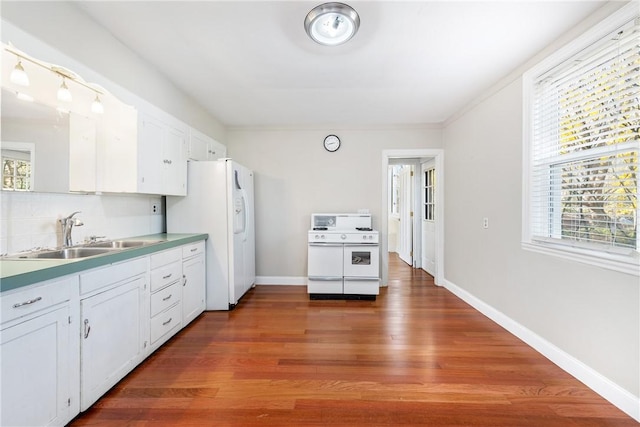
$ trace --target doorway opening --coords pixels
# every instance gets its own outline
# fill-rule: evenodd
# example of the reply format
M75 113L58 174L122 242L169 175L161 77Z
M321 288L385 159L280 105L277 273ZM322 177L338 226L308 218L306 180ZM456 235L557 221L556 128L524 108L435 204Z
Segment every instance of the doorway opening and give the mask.
M419 231L414 222L414 215L418 215L414 190L418 187L414 181L416 166L415 162L406 163L410 160L402 159L390 159L388 189L389 196L388 211L388 253L396 253L400 260L415 268L420 268L420 260L413 256L419 254L419 248L414 233Z
M382 286L386 286L388 279L389 255L396 253L401 260L412 267L422 269L434 277L434 283L442 286L444 278L443 268L444 264L443 238L444 232L443 176L444 154L443 149L417 149L415 150L384 150L382 158L383 176L383 202L380 232Z

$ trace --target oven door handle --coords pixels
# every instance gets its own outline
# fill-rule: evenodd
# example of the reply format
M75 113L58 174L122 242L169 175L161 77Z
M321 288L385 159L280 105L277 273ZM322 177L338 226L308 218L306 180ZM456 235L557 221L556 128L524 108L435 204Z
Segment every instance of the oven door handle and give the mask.
M376 243L369 243L363 242L361 243L345 243L344 246L347 247L366 246L377 246L380 244Z
M323 277L315 276L309 276L308 278L309 280L320 281L332 281L343 280L343 277L341 276L331 277L333 276L321 276Z
M326 247L341 247L345 244L341 243L309 243L309 246Z

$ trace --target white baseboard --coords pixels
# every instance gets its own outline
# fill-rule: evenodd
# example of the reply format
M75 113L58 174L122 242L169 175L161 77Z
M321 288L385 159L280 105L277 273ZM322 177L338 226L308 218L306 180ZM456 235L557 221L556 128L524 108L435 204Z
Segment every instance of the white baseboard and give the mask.
M520 339L590 388L631 417L640 422L640 397L636 396L577 359L535 333L471 294L465 290L445 279L444 284L446 288L461 299Z
M307 286L307 277L285 276L257 276L255 284L258 285L282 285L303 286Z

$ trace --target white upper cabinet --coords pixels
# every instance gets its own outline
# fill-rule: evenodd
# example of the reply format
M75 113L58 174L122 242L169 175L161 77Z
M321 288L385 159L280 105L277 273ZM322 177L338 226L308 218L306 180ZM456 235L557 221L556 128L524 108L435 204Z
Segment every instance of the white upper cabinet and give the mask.
M162 120L145 113L139 112L138 131L139 153L138 162L139 174L138 178L139 192L150 194L175 195L186 195L187 168L186 149L186 127L178 122L174 123L167 119Z
M186 195L187 166L186 149L188 127L179 121L168 116L161 119L145 112L138 111L136 124L131 132L131 126L119 127L123 132L111 131L101 147L101 172L100 188L106 192L155 194L181 196ZM132 135L136 136L132 142Z
M211 160L215 160L226 157L226 146L225 146L207 135L195 129L191 128L189 132L188 156L189 160L204 161Z

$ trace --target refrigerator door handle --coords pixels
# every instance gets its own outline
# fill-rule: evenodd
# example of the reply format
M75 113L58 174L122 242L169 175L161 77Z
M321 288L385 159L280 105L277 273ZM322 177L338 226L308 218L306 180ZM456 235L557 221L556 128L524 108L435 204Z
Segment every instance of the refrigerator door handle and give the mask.
M243 206L242 210L243 210L242 228L241 232L243 233L242 240L246 242L248 235L248 215L247 196L248 196L246 191L243 187L241 190Z

